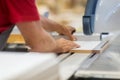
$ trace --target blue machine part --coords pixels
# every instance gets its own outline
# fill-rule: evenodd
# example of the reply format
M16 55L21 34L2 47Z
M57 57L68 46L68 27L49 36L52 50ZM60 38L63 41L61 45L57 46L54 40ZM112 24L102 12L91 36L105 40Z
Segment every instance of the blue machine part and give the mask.
M45 12L43 16L47 18L49 17L49 12Z
M88 0L87 3L84 16L83 17L83 31L85 35L92 35L92 34L94 31L94 27L95 15L96 7L98 0Z

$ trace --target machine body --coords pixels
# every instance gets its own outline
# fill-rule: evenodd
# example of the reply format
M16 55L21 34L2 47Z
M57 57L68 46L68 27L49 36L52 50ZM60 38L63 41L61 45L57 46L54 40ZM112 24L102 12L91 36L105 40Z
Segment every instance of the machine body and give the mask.
M110 1L106 0L88 0L86 7L85 15L83 17L83 28L84 34L89 35L91 35L93 33L99 33L108 32L108 33L112 32L116 32L120 30L120 17L119 19L120 15L120 0L108 0Z

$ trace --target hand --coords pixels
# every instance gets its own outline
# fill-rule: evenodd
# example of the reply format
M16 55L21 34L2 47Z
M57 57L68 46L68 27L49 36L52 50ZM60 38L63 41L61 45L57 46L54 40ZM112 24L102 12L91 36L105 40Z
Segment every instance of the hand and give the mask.
M77 31L76 30L74 27L70 26L65 26L63 27L67 27L65 28L69 30L71 34L73 34ZM60 35L64 35L65 34L59 33Z
M39 18L41 18L37 23L38 25L43 27L46 31L51 32L55 31L59 33L60 34L67 36L70 40L75 40L75 38L72 34L76 31L75 28L74 28L70 26L65 26L58 23L54 21L49 19L42 16Z
M74 48L76 48L80 47L80 46L72 41L61 38L62 39L59 39L55 42L57 42L57 46L58 46L55 52L59 53L62 52L67 52Z
M75 28L71 26L60 26L62 27L62 31L57 32L61 35L64 35L68 37L69 37L69 39L73 41L73 40L77 40L76 39L72 34L77 31L75 29Z

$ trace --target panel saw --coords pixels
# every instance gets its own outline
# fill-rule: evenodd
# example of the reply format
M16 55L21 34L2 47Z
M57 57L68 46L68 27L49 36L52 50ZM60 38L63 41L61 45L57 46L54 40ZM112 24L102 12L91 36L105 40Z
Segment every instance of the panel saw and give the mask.
M73 74L73 76L68 80L120 80L120 46L120 26L120 18L119 20L120 14L120 0L87 0L87 3L84 16L83 17L83 28L84 34L89 35L89 36L93 34L94 33L99 33L100 35L107 34L113 34L110 39L110 46L103 52L99 54L94 54L94 53L83 61L81 65L79 67Z
M86 11L85 9L85 14L83 17L83 30L84 34L91 36L94 32L97 33L97 32L100 34L99 39L101 40L103 39L102 36L112 33L113 35L111 39L110 40L110 46L104 52L100 52L100 54L93 53L87 54L71 54L67 56L63 54L63 55L58 56L57 61L59 58L60 62L56 64L59 64L65 67L67 64L67 67L73 67L69 69L65 71L65 69L62 70L65 72L65 76L67 72L71 74L64 80L68 80L69 77L69 80L120 80L120 43L119 41L120 37L119 29L120 21L118 17L120 16L120 0L87 0ZM81 36L77 36L78 38L82 38ZM72 63L74 65L72 65L68 63ZM84 59L81 58L84 56ZM74 66L74 70L73 68ZM90 40L90 37L89 38ZM48 72L49 74L49 71ZM71 71L73 72L70 72Z

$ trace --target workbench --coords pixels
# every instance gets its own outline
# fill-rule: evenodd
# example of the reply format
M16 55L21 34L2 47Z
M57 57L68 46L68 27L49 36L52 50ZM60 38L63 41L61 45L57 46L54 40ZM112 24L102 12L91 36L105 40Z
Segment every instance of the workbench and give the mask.
M119 43L119 36L116 38L104 37L104 41L105 40L110 38L110 47L109 47L103 52L98 54L92 53L69 53L58 55L57 55L54 53L42 53L26 52L22 51L22 52L11 51L11 52L4 51L0 52L0 79L15 80L34 80L75 80L82 80L86 79L90 80L92 76L92 78L101 78L101 79L102 80L102 78L112 78L110 79L114 78L119 80L120 78L120 70L119 65L120 67L120 62L119 58L120 56L119 51L120 46L118 45ZM101 39L99 34L90 36L86 36L82 34L74 34L77 38L77 40L82 41L86 40L89 41L93 40L96 41ZM57 36L53 34L53 37L56 38L60 38L60 36ZM116 40L118 41L113 41ZM116 42L118 43L113 43ZM62 37L64 37L63 35Z

